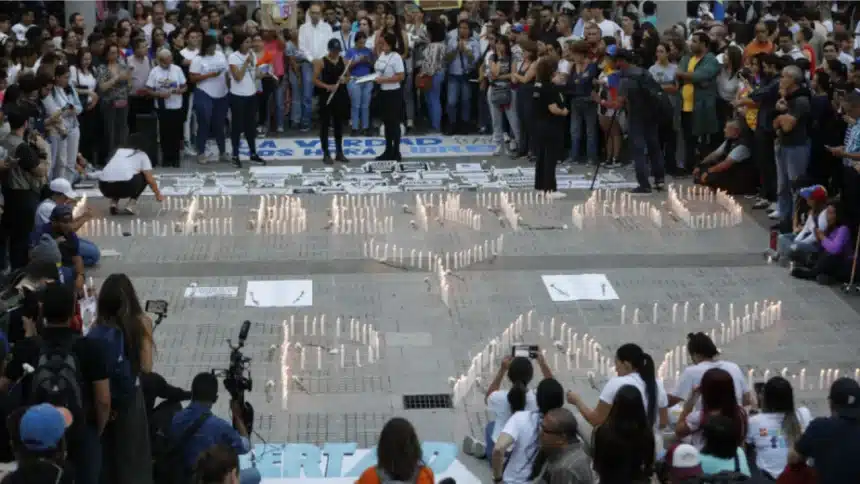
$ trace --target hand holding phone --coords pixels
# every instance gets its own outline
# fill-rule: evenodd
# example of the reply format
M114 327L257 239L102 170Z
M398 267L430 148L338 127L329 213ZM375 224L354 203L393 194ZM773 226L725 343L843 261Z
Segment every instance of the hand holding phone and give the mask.
M528 358L533 359L537 358L539 351L539 347L536 345L529 345L521 344L519 345L512 345L512 351L511 356L515 357L524 357Z

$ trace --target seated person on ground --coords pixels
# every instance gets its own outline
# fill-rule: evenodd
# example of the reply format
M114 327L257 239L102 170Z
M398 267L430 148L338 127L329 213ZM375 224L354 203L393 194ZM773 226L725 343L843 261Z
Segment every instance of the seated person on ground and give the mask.
M148 185L151 189L159 203L164 199L152 174L152 164L150 158L142 149L145 143L142 133L137 133L130 136L128 142L118 149L99 175L99 189L104 196L110 200L110 213L115 216L120 212L125 215L134 215L137 200ZM117 204L123 199L129 199L124 208L120 211Z
M805 201L808 206L804 223L800 211L800 204L795 204L799 207L794 216L793 225L794 229L792 233L780 234L777 239L777 252L769 254L776 259L797 254L804 254L817 253L820 249L820 244L816 237L816 229L827 230L827 215L825 210L827 202L827 190L819 184L801 189L798 194Z
M815 234L816 238L820 244L822 250L816 262L808 266L797 266L791 271L791 275L798 278L816 280L821 284L827 285L839 282L845 282L850 278L854 253L854 246L851 231L845 221L844 210L841 205L829 205L825 210L827 225L824 230L816 229Z
M73 218L72 208L66 205L59 205L52 210L49 224L44 225L34 231L31 237L31 247L36 247L43 235L48 235L56 241L60 251L61 259L60 275L63 282L67 284L73 284L78 292L84 288L84 266L80 251L80 240L72 229L74 223Z
M694 170L693 175L695 183L705 185L712 188L724 190L731 194L751 194L756 192L758 181L757 171L751 160L751 153L741 136L742 132L739 121L733 120L726 123L724 130L725 140L717 149L705 157L699 165Z
M51 181L49 185L50 196L41 202L37 208L35 226L38 231L44 225L50 223L50 217L53 210L57 205L64 205L73 206L78 195L73 191L70 182L62 178L58 178ZM92 267L96 265L100 258L100 252L97 246L93 243L84 239L80 239L80 251L85 267ZM72 231L77 233L84 224L93 219L93 214L87 206L85 213L79 217L74 218L72 225Z

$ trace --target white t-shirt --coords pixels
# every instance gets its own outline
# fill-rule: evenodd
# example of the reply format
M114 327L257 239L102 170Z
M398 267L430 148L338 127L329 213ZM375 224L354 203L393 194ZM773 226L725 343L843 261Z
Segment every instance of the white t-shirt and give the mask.
M228 91L226 80L227 71L228 69L227 60L223 53L217 52L211 56L198 56L193 59L188 72L195 74L208 74L214 72L222 72L222 75L206 79L197 83L195 87L207 93L210 97L218 99L227 95Z
M616 376L611 378L606 384L600 394L599 400L611 405L613 404L617 392L624 386L631 385L640 390L647 416L649 409L645 382L637 372L633 372L623 376ZM656 383L657 396L656 401L658 412L655 413L658 417L655 421L654 431L656 448L663 449L663 441L662 434L658 428L659 424L659 410L668 407L668 397L663 385L662 381L658 379Z
M50 222L50 217L53 210L57 205L57 204L53 199L49 198L43 201L38 205L35 220L37 228L42 225L46 224Z
M184 48L180 51L180 55L186 60L192 60L198 56L199 54L199 49L191 49L187 47L185 48Z
M616 35L621 29L619 25L613 21L608 19L604 19L603 21L598 24L598 25L601 30L601 37L615 37Z
M507 399L508 395L508 390L497 390L489 395L487 402L488 410L493 417L495 422L493 432L491 436L494 443L498 438L506 423L511 418L511 411L509 403ZM537 411L536 395L533 390L528 390L526 394L526 402L525 411Z
M378 58L375 64L375 72L381 77L391 77L398 73L405 73L405 67L401 56L397 53L392 51L392 52L385 54L381 54ZM387 83L379 85L381 90L393 90L400 89L400 83Z
M563 59L558 62L557 68L557 72L562 74L569 75L571 70L571 63L567 60Z
M186 84L186 79L181 68L175 65L171 64L166 69L158 65L152 68L146 82L146 87L157 92L166 92L172 89L177 89ZM182 108L183 98L182 94L173 94L168 98L163 100L165 109L174 110ZM157 109L162 99L156 98L153 103Z
M151 162L146 152L125 148L119 148L101 172L99 179L104 182L117 182L128 181L137 174L146 171L152 171L152 166Z
M538 451L538 428L541 418L539 413L535 411L518 411L509 418L502 431L513 439L513 443L503 475L503 483L508 484L525 484L530 482L529 477L532 470L532 464Z
M97 85L97 81L92 73L86 73L79 71L77 67L71 65L69 69L70 73L70 84L74 87L78 87L94 91Z
M26 34L28 30L36 25L32 24L26 26L21 23L17 23L11 27L12 32L16 35L17 40L22 42L26 40Z
M234 95L247 97L256 95L255 77L256 65L256 57L251 51L246 55L242 55L238 50L229 55L228 62L230 66L237 66L241 67L245 62L249 55L254 56L250 66L246 69L246 73L241 81L237 81L234 77L231 80L229 92Z
M689 366L683 370L679 378L676 388L672 393L675 396L684 400L688 399L694 387L700 385L703 374L707 371L713 368L719 368L729 373L734 381L734 387L737 404L742 405L742 398L743 394L749 392L748 384L739 366L733 362L717 360L719 361L705 361L698 364ZM694 410L702 410L701 399L699 399Z
M756 463L759 468L767 472L775 478L779 477L787 463L788 445L782 433L782 424L785 416L780 413L762 413L750 417L748 423L748 433L745 440L754 446L756 451ZM796 408L796 413L802 432L806 429L812 419L809 409L805 407Z

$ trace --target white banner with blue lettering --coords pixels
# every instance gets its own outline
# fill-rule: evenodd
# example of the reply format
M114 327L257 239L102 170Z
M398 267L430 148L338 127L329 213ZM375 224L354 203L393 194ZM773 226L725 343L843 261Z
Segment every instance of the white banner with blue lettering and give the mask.
M320 447L310 444L257 444L254 448L257 469L261 475L263 484L291 484L298 483L353 484L364 470L376 465L377 461L375 449L359 449L356 443L327 443ZM436 482L448 477L453 478L459 484L480 484L480 480L457 459L458 449L457 444L442 442L422 442L423 462L433 471ZM249 455L240 456L240 468L247 468L251 466Z
M401 154L404 159L491 156L497 150L490 137L482 136L443 136L430 135L426 136L406 136L401 139ZM320 139L306 138L271 138L257 140L257 153L262 157L277 160L320 160L323 155ZM348 137L343 139L344 154L350 159L361 160L371 159L382 154L385 149L385 139L376 137ZM247 143L243 140L240 147L240 155L247 157L250 153ZM335 152L334 140L330 138L330 150L333 156Z

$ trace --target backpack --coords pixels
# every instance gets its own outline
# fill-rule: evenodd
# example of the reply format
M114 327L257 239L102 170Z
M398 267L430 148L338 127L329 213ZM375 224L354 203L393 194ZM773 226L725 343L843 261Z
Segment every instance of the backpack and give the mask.
M648 71L643 69L640 74L634 75L629 75L625 74L624 76L635 81L638 85L641 99L635 99L636 102L642 102L644 106L644 111L655 114L657 119L660 123L671 122L674 116L674 109L671 102L670 96L664 91L662 87L651 75Z
M187 444L212 414L206 411L181 434L176 439L170 434L171 426L159 427L156 431L155 438L152 443L153 469L154 482L161 484L187 484L191 477L189 473L190 469L186 469L184 458L185 457L184 448Z
M753 471L753 477L743 474L740 469L740 460L736 452L734 460L734 471L722 471L718 473L709 475L704 475L685 480L677 484L762 484L765 482L771 482Z
M134 395L136 383L136 379L133 374L131 363L127 357L123 331L119 328L104 324L96 324L91 327L85 337L100 340L104 343L109 364L108 370L112 403L112 408L116 409L125 408Z
M44 341L42 346L37 365L33 373L30 388L30 404L48 403L67 408L77 418L83 415L83 394L81 390L81 380L80 366L72 348L79 337L75 336L58 343Z

